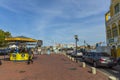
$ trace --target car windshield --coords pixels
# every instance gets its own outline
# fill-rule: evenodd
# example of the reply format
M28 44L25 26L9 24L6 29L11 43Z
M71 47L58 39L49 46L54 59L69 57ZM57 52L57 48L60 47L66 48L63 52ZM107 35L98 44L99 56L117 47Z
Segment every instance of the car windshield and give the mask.
M80 53L82 51L79 50L76 52Z
M98 56L103 56L107 57L111 56L107 53L103 52L102 53L98 53Z

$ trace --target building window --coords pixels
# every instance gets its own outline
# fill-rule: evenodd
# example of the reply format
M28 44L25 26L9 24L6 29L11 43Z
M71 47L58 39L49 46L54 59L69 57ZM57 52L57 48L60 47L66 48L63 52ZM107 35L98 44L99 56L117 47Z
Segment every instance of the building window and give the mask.
M119 2L116 6L115 4L115 14L119 12L120 10L120 3Z
M115 28L112 28L113 37L117 37L118 36L118 32L117 27L113 27Z
M111 30L107 30L107 37L108 39L112 38L111 34Z

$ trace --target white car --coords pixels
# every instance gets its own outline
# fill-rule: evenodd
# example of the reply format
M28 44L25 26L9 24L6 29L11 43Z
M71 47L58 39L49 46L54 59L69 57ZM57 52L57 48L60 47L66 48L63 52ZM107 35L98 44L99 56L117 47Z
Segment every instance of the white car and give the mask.
M83 56L83 53L81 52L77 52L77 56Z
M79 50L78 50L76 55L76 51L73 52L71 56L76 57L82 57L83 55L83 53Z

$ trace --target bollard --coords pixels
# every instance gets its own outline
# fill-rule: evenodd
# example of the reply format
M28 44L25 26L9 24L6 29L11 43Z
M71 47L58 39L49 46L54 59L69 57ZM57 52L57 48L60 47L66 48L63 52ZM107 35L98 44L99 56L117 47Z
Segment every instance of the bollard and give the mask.
M71 56L69 56L69 59L71 59Z
M70 56L67 57L70 59Z
M109 80L117 80L116 77L113 76L109 76Z
M72 61L74 61L74 58L72 58Z
M68 58L69 58L69 55L65 56Z
M68 57L67 55L68 59L70 58L69 54Z
M65 52L64 55L65 56L66 56Z
M66 57L68 55L63 55Z
M75 58L73 58L73 61L75 61Z
M75 58L73 58L73 61L75 61Z
M85 62L82 62L82 67L85 68L86 66Z
M69 58L70 59L71 59L70 55Z
M71 57L72 62L73 60L73 58Z
M68 58L70 57L68 56L67 56Z
M76 64L78 61L76 58L75 60Z
M78 61L76 58L75 60L76 64Z
M70 60L72 60L72 57L70 57Z
M95 67L91 67L91 70L92 74L96 74L96 68Z

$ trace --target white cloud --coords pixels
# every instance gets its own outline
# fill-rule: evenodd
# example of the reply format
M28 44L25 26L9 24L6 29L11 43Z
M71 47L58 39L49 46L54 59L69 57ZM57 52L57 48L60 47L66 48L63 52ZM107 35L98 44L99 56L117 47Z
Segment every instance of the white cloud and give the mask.
M104 15L108 8L106 7L109 7L110 0L71 0L54 0L50 2L49 1L49 0L45 0L43 3L43 0L18 0L12 0L14 1L8 0L1 0L0 5L0 7L4 8L12 12L19 14L29 14L29 13L34 17L29 26L30 26L33 30L26 32L22 32L23 36L25 34L29 36L34 37L34 35L33 34L36 34L36 38L38 38L39 34L41 37L39 37L45 40L49 38L50 40L63 41L73 41L73 36L76 34L78 34L80 38L80 40L85 40L83 39L90 41L88 40L95 42L100 40L104 40L105 35L104 24ZM49 29L47 28L56 28L54 29L49 31L45 31ZM56 18L61 19L61 20L57 22L57 19ZM49 34L47 33L51 31L51 33ZM90 17L90 16L94 16L95 17ZM103 16L99 15L102 14ZM44 2L46 1L46 3ZM14 34L16 34L15 32ZM30 33L34 33L32 34ZM35 15L32 15L33 14Z
M49 5L45 5L48 7L45 7L41 6L42 2L42 0L40 5L36 5L38 1L40 4L40 1L39 0L31 1L33 0L28 0L24 1L22 0L18 1L14 0L13 1L9 0L1 0L0 5L0 6L5 8L9 10L14 12L21 13L27 11L34 13L38 13L39 14L41 13L47 15L51 15L53 17L59 16L64 17L66 16L66 18L68 17L72 18L70 17L81 18L86 17L91 15L99 13L107 9L105 8L108 3L106 3L105 4L105 0L90 0L92 1L86 0L87 1L83 0L61 0L54 2L52 2L54 6ZM108 0L106 1L108 2Z
M50 35L49 39L51 40L55 40L59 42L63 42L64 43L68 41L69 42L74 42L74 35L78 35L80 39L80 43L85 40L89 41L87 42L91 44L92 44L96 42L98 42L102 40L105 41L105 29L104 25L100 24L102 23L94 25L87 27L89 26L84 24L78 23L80 24L69 24L69 25L69 27L62 27L60 28L59 26L64 26L68 25L68 24L65 24L61 25L63 24L59 25L58 23L58 27L60 29L54 29L56 30L52 31L52 35ZM85 27L86 28L79 27L80 25ZM77 27L74 27L75 26Z

